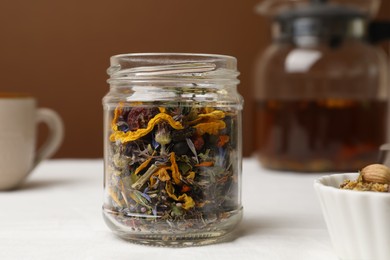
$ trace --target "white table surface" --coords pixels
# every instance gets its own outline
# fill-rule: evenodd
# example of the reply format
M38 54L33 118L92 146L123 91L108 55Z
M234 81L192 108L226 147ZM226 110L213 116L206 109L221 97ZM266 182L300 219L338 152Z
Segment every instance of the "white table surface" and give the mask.
M254 158L244 159L243 170L243 194L244 218L237 230L234 241L207 246L188 248L165 248L151 247L133 244L116 237L105 224L102 218L101 209L103 198L103 160L55 160L45 161L34 170L21 189L9 192L0 192L0 259L107 259L190 260L233 259L245 260L249 259L264 260L336 260L313 186L313 180L322 175L267 171L260 166Z

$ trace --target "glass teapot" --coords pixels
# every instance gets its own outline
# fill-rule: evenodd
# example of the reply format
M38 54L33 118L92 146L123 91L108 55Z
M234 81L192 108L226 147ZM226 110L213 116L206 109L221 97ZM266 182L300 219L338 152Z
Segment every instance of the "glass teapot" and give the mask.
M256 102L256 150L263 167L279 170L311 172L328 171L354 171L378 160L380 145L387 142L388 122L388 102L389 86L387 76L388 72L385 52L374 46L370 40L377 41L389 36L390 30L387 23L377 24L370 23L370 19L378 9L379 1L326 1L322 0L302 1L264 1L259 8L260 13L273 16L273 43L259 57L255 68L256 82L255 92Z

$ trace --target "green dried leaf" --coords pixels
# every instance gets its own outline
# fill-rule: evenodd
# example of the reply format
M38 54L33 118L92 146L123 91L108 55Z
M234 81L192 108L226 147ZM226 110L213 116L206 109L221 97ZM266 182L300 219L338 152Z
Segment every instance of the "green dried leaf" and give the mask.
M129 191L129 195L136 203L146 207L151 208L147 199L143 197L140 191L132 189L132 190Z
M185 174L192 169L191 165L188 164L183 162L177 162L179 169L179 171L183 174Z
M202 161L209 161L210 159L209 152L210 154L210 149L208 149L204 152L206 153L201 153L198 155L199 159L200 157Z

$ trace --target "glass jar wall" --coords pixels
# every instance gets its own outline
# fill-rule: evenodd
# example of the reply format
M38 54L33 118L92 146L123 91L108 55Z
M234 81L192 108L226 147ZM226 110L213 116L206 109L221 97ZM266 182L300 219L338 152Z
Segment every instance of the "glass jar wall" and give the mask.
M167 246L189 246L213 243L226 239L242 218L241 191L241 171L242 151L241 122L242 98L237 92L237 81L236 59L228 56L192 54L126 54L112 57L109 72L110 92L103 98L104 114L104 144L105 167L103 216L108 225L118 236L137 243Z

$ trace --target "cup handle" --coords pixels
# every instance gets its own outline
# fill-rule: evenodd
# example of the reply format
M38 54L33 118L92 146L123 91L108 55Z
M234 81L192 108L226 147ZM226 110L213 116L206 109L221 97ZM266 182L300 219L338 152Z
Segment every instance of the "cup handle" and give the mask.
M39 149L36 156L34 163L34 167L38 165L41 161L52 156L56 152L60 146L63 140L64 136L64 125L62 120L60 116L54 110L47 108L37 108L36 123L44 123L48 126L49 130L49 135L44 143Z

